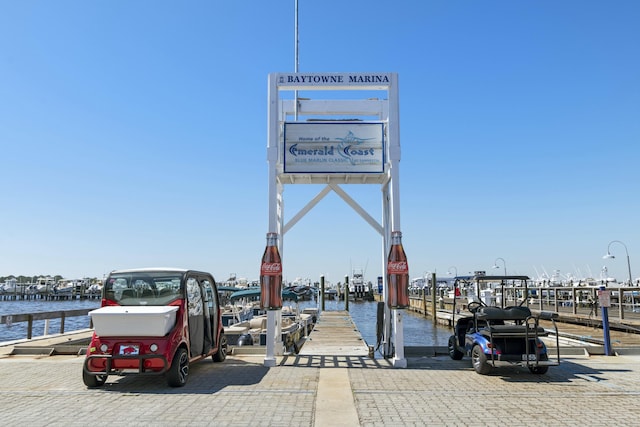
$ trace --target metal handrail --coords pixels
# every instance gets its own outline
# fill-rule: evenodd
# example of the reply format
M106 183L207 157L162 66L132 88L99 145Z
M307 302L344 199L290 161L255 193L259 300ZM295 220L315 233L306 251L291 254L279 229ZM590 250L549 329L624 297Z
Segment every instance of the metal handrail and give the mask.
M529 297L524 304L534 310L543 311L554 311L560 314L589 318L595 320L600 318L600 312L598 302L598 294L599 286L586 286L536 287L527 286ZM640 323L640 287L606 286L611 293L611 305L608 312L610 320L627 323ZM497 289L503 293L499 298L496 298L495 305L502 306L518 305L522 300L522 293L525 287L506 287ZM422 290L412 290L410 296L414 300L438 301L443 296L443 300L439 303L450 309L453 302L453 298L438 294L433 294L430 288L426 288L426 292ZM466 305L467 296L463 293L460 297L456 297L458 304Z
M65 318L72 317L85 316L95 308L85 308L87 309L82 309L58 311L43 312L19 314L0 315L0 325L4 324L9 326L15 323L26 322L28 323L27 330L27 339L31 339L33 330L33 322L37 320L61 319L60 326L60 333L64 334Z

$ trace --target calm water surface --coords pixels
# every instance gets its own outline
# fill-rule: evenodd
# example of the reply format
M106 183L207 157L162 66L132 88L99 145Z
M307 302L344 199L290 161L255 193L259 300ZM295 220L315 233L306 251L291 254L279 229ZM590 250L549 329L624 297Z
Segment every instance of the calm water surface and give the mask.
M446 346L451 330L447 327L439 325L434 325L431 321L416 313L406 310L404 317L404 341L406 346ZM20 314L52 311L99 308L100 300L89 300L52 301L40 300L18 301L0 301L0 315ZM376 342L376 320L377 302L351 302L349 308L350 313L357 327L368 345L374 346ZM10 326L0 325L0 342L27 338L27 322L20 322ZM79 316L65 319L65 332L88 328L90 321L89 316ZM324 310L344 310L344 301L326 301ZM44 335L45 321L35 321L33 327L33 337ZM49 323L49 334L60 333L60 319L52 319ZM317 307L317 303L313 301L300 302L300 308L308 306Z
M8 315L69 310L99 308L100 304L100 299L95 299L91 300L64 300L58 301L38 300L16 301L0 301L0 316ZM9 341L27 338L27 322L20 322L8 326L4 324L0 325L0 342ZM88 328L90 323L90 319L88 315L86 316L70 317L65 319L65 332ZM45 320L34 321L32 336L36 337L44 334ZM51 319L49 322L49 334L55 334L60 332L60 319Z
M405 346L447 346L448 339L452 332L450 328L440 325L435 325L428 319L417 313L408 310L404 310L403 323L404 321L404 342ZM349 307L349 311L354 321L362 336L368 345L375 346L376 342L376 324L377 302L350 302ZM327 301L325 304L325 310L344 310L344 302L340 301Z

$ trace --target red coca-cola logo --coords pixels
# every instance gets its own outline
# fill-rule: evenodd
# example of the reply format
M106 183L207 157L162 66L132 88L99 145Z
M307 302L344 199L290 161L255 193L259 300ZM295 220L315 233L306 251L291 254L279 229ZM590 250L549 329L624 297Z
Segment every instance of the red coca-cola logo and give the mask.
M274 275L278 275L282 273L282 264L280 263L262 263L261 268L261 275L268 275L272 276Z
M408 263L405 261L389 261L387 266L387 270L388 274L408 274Z

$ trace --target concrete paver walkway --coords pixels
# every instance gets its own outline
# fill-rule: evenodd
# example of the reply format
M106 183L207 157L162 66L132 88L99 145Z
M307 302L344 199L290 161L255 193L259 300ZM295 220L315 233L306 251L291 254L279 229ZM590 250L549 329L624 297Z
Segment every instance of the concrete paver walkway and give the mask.
M319 380L317 392L314 422L315 426L343 426L347 427L352 426L357 426L359 423L358 414L355 406L353 394L350 383L348 369L324 369L319 371Z
M640 415L637 401L640 394L640 358L636 356L574 356L563 358L561 366L550 368L548 375L533 375L521 368L506 368L486 376L477 375L468 360L454 361L447 356L410 359L408 369L394 369L384 362L371 361L345 368L323 367L292 364L290 359L273 368L263 367L263 356L231 357L220 365L207 360L193 365L187 386L177 389L168 388L163 377L111 377L102 389L86 389L81 380L82 356L2 356L0 360L0 391L3 425L12 426L126 425L147 426L203 425L228 426L306 426L345 425L378 426L427 425L457 426L464 425L580 426L601 425L636 426ZM339 412L337 405L331 417L327 415L333 404L350 394L358 420L351 413Z
M330 343L330 338L321 347L321 334L329 332L331 322L345 322L348 317L337 315L321 321L300 354L278 358L276 367L265 368L263 354L229 356L224 363L202 361L191 366L188 383L183 388L169 388L163 376L111 377L101 389L87 389L82 381L83 356L10 355L0 352L0 395L3 425L56 426L92 425L99 426L187 426L404 426L518 425L523 426L636 426L640 417L640 355L609 356L563 355L560 366L551 367L547 375L534 375L524 368L506 367L484 376L473 371L469 357L457 362L444 355L409 357L407 369L394 369L388 360L368 358L365 342L359 342L353 326L344 326L344 345Z

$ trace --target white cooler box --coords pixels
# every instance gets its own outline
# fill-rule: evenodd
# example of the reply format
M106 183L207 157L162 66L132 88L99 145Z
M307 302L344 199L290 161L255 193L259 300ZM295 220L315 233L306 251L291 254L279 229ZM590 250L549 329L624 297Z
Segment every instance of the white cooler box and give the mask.
M178 306L107 306L89 312L93 323L94 329L97 335L106 337L113 336L120 337L143 336L158 337L166 335L172 329L175 324Z

